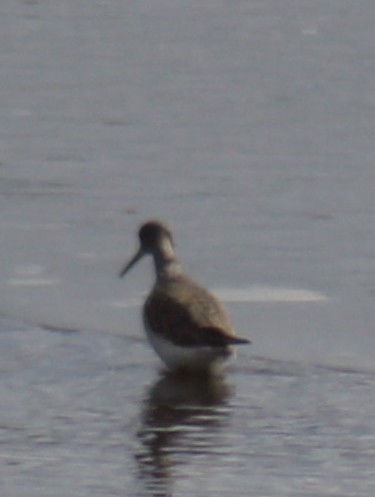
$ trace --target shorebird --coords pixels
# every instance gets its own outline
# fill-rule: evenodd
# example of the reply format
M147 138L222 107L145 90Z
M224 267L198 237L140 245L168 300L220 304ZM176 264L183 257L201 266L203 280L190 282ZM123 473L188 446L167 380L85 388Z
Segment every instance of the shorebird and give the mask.
M175 254L172 233L166 224L157 220L151 220L141 226L138 233L140 244L139 249L118 275L122 277L145 255L152 255L154 263L156 276L154 285L143 306L143 321L147 336L151 345L169 369L174 370L180 369L209 371L218 367L235 352L232 346L250 343L248 339L237 337L222 305L214 295L185 275Z

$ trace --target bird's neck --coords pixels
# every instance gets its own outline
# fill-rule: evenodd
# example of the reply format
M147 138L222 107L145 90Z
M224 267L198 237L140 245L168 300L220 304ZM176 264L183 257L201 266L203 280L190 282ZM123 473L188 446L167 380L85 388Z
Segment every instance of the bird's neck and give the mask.
M171 243L168 238L164 238L160 243L157 248L153 253L153 257L154 261L155 269L157 279L164 277L174 276L182 273L181 265L178 260L175 254Z

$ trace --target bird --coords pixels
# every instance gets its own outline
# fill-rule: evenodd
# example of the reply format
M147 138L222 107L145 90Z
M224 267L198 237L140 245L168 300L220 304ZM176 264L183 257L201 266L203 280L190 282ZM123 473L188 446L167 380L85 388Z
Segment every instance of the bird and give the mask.
M237 336L221 303L215 296L184 273L181 265L175 254L172 232L167 224L159 220L150 220L141 225L138 232L139 249L120 271L119 276L123 278L135 264L147 254L153 258L156 278L153 286L143 305L143 324L150 344L169 370L206 371L220 370L228 358L234 354L234 346L251 343L249 339Z

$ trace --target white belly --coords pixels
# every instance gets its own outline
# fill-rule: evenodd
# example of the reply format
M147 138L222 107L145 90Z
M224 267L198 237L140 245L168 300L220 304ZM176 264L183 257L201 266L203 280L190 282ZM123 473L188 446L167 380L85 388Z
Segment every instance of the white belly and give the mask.
M234 353L233 349L229 347L225 348L211 347L194 347L178 346L158 335L146 327L147 336L150 343L153 348L169 369L182 369L205 370L220 369L228 358Z

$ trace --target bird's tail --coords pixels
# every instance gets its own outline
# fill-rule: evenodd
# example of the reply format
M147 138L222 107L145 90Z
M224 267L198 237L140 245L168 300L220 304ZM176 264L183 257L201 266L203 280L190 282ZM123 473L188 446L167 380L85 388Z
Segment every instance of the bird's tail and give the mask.
M245 338L237 337L233 337L232 339L232 343L235 345L241 345L250 344L252 343L251 340Z

